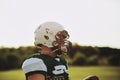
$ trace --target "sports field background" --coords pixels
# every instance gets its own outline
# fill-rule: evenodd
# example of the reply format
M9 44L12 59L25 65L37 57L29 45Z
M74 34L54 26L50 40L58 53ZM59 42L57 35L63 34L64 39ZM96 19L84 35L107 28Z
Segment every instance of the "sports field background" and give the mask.
M93 66L89 67L84 67L78 66L80 67L69 67L69 72L71 80L81 80L87 76L92 75L96 75L100 77L100 80L120 80L120 67L113 67L109 66L105 67L91 67ZM0 80L25 80L25 77L23 71L20 69L16 70L12 70L6 71L0 71Z

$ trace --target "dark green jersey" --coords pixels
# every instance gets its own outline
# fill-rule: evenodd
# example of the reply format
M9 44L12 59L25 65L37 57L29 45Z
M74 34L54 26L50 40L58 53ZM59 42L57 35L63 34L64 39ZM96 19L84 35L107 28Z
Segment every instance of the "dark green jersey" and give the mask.
M38 53L31 55L30 57L25 60L22 66L23 69L26 75L26 77L32 74L38 73L42 74L46 76L46 80L69 80L68 77L68 68L67 63L64 58L58 57L58 56L55 58L42 54Z

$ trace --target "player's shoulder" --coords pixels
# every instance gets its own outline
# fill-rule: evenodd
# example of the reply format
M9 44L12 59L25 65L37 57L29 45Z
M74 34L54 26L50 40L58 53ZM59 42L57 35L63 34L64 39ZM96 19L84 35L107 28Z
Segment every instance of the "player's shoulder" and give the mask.
M23 65L27 65L35 63L42 61L41 56L41 54L39 53L35 53L30 55L23 61Z
M47 71L46 66L44 62L40 57L41 57L41 54L37 53L35 54L30 55L27 59L25 59L22 65L22 69L23 69L25 73L27 73L35 71L42 71L40 70L45 71Z

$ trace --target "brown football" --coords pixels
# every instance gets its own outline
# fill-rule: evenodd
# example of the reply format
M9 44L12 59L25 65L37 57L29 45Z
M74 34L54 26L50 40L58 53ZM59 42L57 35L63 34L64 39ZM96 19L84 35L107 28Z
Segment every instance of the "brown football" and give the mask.
M84 79L85 80L98 80L100 79L96 76L89 76Z

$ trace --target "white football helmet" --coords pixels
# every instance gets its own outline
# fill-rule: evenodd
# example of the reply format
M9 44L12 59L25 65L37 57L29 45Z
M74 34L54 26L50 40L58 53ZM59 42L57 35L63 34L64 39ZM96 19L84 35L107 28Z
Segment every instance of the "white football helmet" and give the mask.
M66 42L69 37L69 35L67 31L66 31L62 25L56 22L46 22L42 24L35 30L35 40L34 44L37 45L41 44L47 46L47 47L51 47L58 46L59 42L63 42L62 41Z

